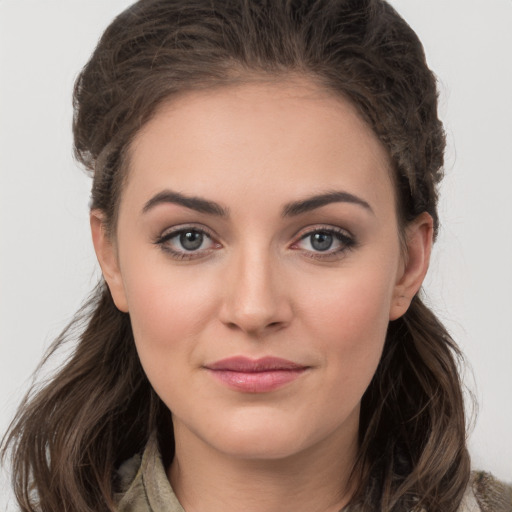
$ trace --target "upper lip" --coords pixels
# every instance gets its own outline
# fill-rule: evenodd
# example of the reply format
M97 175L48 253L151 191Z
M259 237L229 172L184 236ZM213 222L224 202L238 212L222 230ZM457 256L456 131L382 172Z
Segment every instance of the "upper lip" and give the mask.
M305 369L306 366L284 359L270 356L254 359L242 356L237 356L220 360L210 364L204 365L207 369L219 371L229 371L245 373L253 373L270 371L289 370L296 370Z

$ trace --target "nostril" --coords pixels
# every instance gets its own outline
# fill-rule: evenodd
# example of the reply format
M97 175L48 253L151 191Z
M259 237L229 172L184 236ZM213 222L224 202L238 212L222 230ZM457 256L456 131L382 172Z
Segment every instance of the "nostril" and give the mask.
M283 326L283 322L275 321L276 322L271 322L263 326L258 326L240 325L235 322L226 322L226 327L231 330L240 330L245 331L249 333L261 333L265 331L270 331L278 329Z

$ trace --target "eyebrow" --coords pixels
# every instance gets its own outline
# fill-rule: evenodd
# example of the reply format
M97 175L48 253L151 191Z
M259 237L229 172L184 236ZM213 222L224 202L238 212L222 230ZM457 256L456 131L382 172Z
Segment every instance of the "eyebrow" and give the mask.
M145 213L158 205L169 203L183 206L201 213L223 217L228 217L229 213L228 209L213 201L194 196L187 196L178 192L168 190L164 190L154 196L145 203L142 212ZM304 199L292 202L285 205L282 212L282 217L291 217L300 215L332 203L337 203L341 202L355 204L360 206L372 213L374 213L369 203L355 195L342 191L331 191Z
M202 198L191 196L187 196L177 192L169 190L164 190L154 196L148 201L145 204L141 213L145 213L158 205L168 203L180 205L198 212L201 213L223 217L228 217L228 210L217 203Z
M286 204L283 210L283 217L296 216L310 211L332 203L339 203L339 202L356 204L374 214L374 212L369 203L355 195L344 191L331 191L326 193L321 194L310 197L303 200L296 201Z

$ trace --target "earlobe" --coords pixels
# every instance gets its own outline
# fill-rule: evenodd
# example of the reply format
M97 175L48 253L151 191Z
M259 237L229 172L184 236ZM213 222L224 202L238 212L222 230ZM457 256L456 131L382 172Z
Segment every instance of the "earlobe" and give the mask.
M413 298L419 290L422 284L428 269L433 239L433 219L428 213L424 212L408 225L406 229L406 241L407 245L406 249L405 260L400 271L394 290L389 316L390 320L395 320L401 317L407 311Z
M90 214L90 221L91 231L95 252L102 271L103 276L109 288L115 304L118 309L123 312L128 312L128 309L124 286L115 247L105 227L103 213L98 210L92 210Z

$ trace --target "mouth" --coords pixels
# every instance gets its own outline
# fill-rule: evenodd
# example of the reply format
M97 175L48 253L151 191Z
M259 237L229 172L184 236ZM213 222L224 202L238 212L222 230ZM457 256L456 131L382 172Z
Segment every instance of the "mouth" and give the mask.
M266 357L254 360L246 357L233 357L225 359L206 365L205 368L216 380L229 387L235 390L248 393L263 393L272 391L282 387L300 377L309 367L285 359L273 357Z

